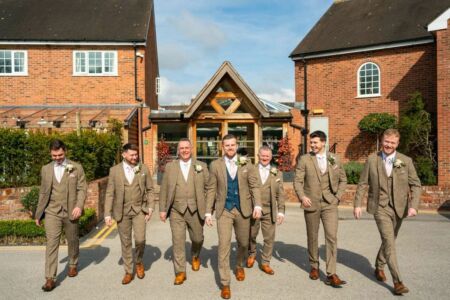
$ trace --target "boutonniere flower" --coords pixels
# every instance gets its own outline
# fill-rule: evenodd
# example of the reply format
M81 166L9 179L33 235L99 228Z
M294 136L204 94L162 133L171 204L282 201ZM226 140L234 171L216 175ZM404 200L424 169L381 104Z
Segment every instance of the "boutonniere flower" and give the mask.
M74 165L69 163L70 164L66 164L65 169L66 172L71 173L74 169Z
M270 169L270 173L274 175L275 177L278 173L278 171L276 167L273 167Z
M333 166L335 165L336 161L335 162L335 157L334 157L331 155L329 155L327 159L330 165Z
M139 164L137 165L134 167L133 166L133 170L134 174L135 174L139 173L141 169L141 165Z
M196 172L197 173L201 172L203 169L203 168L200 164L196 164L195 163L194 168Z
M238 156L236 163L237 166L243 166L247 164L248 158L244 156Z
M398 159L395 159L393 163L393 166L397 168L401 168L401 167L405 166L405 164L402 160Z

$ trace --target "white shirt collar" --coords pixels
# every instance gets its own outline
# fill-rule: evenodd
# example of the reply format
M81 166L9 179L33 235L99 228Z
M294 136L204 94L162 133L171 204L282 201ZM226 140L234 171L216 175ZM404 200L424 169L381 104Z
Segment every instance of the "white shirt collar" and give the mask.
M316 154L317 157L321 159L322 158L326 158L326 152L325 152L321 154L320 153Z
M232 162L230 161L236 162L237 160L237 154L232 158L230 159L226 156L224 156L224 157L227 162Z
M392 154L388 155L386 155L383 151L382 154L382 159L385 160L392 160L394 159L396 155L396 151L395 150Z
M260 163L259 164L259 168L261 169L265 169L270 170L271 167L270 162L268 165L264 166Z
M60 164L59 165L56 161L54 164L55 169L57 167L65 167L67 164L68 163L66 157L63 162Z
M123 159L123 164L125 171L127 169L131 169L131 171L134 167L129 164L124 160Z
M191 165L192 159L191 158L187 161L186 162L181 159L179 160L180 162L180 164L184 164Z

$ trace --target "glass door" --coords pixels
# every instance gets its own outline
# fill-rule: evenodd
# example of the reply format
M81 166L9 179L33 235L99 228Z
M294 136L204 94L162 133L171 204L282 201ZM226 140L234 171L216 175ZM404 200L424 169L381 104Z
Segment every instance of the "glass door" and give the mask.
M221 129L222 127L220 123L196 123L196 149L197 159L206 163L209 165L210 162L220 157L221 155Z
M251 158L252 162L255 162L255 128L253 123L228 123L228 133L233 135L237 137L239 149L238 147L238 153L242 155L247 155L248 158Z

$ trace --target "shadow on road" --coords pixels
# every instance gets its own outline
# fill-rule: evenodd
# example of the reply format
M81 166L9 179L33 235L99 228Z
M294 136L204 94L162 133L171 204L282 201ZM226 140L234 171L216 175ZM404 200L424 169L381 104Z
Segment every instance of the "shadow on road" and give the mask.
M78 271L80 272L92 264L99 264L109 255L110 249L102 246L98 246L98 247L86 249L80 249L79 259L78 266ZM68 264L67 264L65 268L57 275L57 282L62 282L67 276L68 268ZM68 263L68 257L67 256L60 260L60 263Z
M150 245L146 244L144 252L143 260L144 268L147 271L152 267L150 266L160 258L162 253L158 247L154 247ZM123 261L122 257L120 257L118 263L118 265L123 265ZM133 247L133 260L135 263L135 250Z

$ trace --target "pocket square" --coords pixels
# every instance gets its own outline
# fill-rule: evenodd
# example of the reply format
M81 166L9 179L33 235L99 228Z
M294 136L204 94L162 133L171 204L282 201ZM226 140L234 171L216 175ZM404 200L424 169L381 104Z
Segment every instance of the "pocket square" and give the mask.
M282 179L279 178L277 180L276 178L276 182L278 182Z
M145 173L142 173L141 176L145 176Z
M71 174L73 173L69 174L69 177L74 177L72 178L76 177L75 174Z
M248 170L246 169L241 172L245 173L249 171Z

